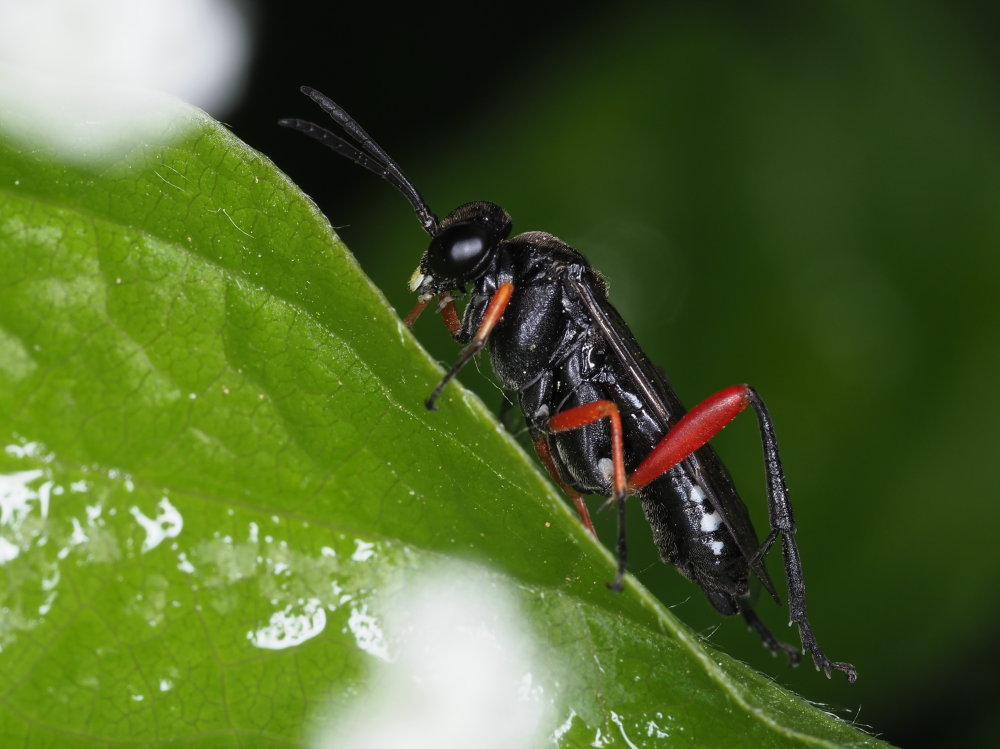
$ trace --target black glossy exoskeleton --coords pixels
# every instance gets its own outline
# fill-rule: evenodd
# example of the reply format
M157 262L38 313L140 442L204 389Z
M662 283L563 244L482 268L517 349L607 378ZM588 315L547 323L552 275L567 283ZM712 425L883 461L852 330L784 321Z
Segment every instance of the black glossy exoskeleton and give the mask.
M512 219L501 207L489 202L466 203L439 222L398 166L345 111L324 95L304 86L304 91L351 136L356 145L308 121L282 119L281 124L303 132L390 182L406 196L432 240L410 282L419 302L406 321L410 325L428 304L437 299L439 312L464 350L425 403L430 410L447 383L488 341L496 377L522 410L540 459L558 484L571 496L585 525L594 532L582 494L609 496L618 508L618 571L611 588L621 589L626 563L625 498L638 495L661 557L701 586L711 603L724 616L740 613L773 652L784 651L794 665L800 651L776 640L747 601L751 574L779 601L762 559L780 536L789 591L790 620L798 625L803 648L827 675L839 669L853 682L858 675L852 664L831 661L819 646L808 621L800 557L794 538L795 524L770 416L758 394L746 384L727 388L687 412L659 370L650 362L609 300L603 281L580 253L550 234L535 231L511 237ZM749 404L757 416L764 449L771 531L761 544L729 474L707 441ZM467 295L468 303L460 319L454 297Z

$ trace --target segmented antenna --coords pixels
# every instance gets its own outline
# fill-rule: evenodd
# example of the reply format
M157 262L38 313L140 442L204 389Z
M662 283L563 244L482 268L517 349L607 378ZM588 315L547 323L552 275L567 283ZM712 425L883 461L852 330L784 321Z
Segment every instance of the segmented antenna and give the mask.
M278 124L299 131L323 144L390 183L408 199L425 231L432 237L437 234L439 226L438 219L429 208L419 193L397 164L349 114L327 96L309 86L302 86L300 90L320 106L356 142L357 146L338 135L310 121L292 118L279 120Z

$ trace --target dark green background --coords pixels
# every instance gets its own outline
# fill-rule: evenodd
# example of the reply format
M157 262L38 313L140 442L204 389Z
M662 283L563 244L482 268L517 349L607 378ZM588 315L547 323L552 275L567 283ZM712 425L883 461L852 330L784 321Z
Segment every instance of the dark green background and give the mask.
M292 6L264 19L261 52L246 108L231 119L236 133L263 150L316 197L374 280L402 311L412 303L404 285L426 242L403 199L368 175L294 135L270 130L276 116L316 114L293 90L306 82L336 97L397 157L438 213L471 199L494 199L512 212L516 230L547 229L582 250L610 280L613 299L688 404L734 382L751 382L767 398L779 430L796 507L814 625L831 656L855 662L862 676L853 687L771 659L735 619L720 624L697 590L657 563L638 511L633 515L633 571L682 618L726 650L830 708L905 746L989 744L996 731L994 673L1000 604L996 459L998 347L998 240L1000 232L1000 172L996 19L986 4L840 2L678 4L621 9L578 5L491 17L456 3L440 16L419 8L380 18L342 9L324 19ZM756 433L750 421L732 426L717 442L757 518L765 522ZM444 360L455 354L434 320L422 320L417 333ZM495 403L499 395L471 369L461 378ZM762 615L778 628L784 615L762 600Z

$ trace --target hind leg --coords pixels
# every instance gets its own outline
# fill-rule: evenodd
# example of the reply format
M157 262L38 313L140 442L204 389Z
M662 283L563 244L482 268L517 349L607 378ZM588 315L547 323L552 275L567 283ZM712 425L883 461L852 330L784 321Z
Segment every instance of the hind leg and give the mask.
M776 656L780 651L787 656L792 666L797 666L801 660L801 652L795 647L780 641L774 636L748 603L739 600L738 608L748 626L757 633L765 646Z

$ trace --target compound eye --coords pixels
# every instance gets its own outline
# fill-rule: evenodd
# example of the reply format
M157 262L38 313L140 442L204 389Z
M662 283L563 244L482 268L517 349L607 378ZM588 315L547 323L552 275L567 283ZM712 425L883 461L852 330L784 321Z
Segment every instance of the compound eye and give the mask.
M475 223L463 223L450 227L435 237L430 246L427 259L430 272L436 278L444 278L462 281L474 279L490 256L490 237L485 227Z

